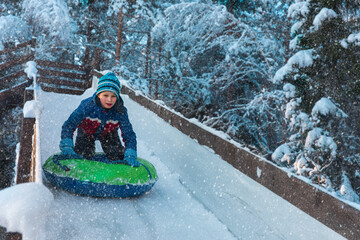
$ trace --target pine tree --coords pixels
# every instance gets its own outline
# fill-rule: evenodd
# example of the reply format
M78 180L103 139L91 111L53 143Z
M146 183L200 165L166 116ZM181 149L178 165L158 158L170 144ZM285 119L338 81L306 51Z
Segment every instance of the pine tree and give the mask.
M292 134L284 145L288 150L279 155L273 154L274 161L282 161L294 164L294 168L298 173L311 177L313 180L337 191L344 185L344 181L349 178L355 185L356 179L356 170L360 165L356 152L360 149L359 132L356 116L358 110L354 104L359 101L359 92L360 65L358 61L360 47L356 39L360 26L354 18L359 18L359 12L353 12L346 7L360 6L358 1L323 0L313 0L301 1L297 0L289 9L289 17L299 20L292 27L292 40L289 47L297 52L289 60L286 65L277 72L274 78L274 82L285 82L284 90L290 93L286 107L286 114L289 121L289 128ZM359 186L353 185L354 190L359 194ZM348 188L348 194L352 194L352 189ZM351 199L358 202L358 196Z

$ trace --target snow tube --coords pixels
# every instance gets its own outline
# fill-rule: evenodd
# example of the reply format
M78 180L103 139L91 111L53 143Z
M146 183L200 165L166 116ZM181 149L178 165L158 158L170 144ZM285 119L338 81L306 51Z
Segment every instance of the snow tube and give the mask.
M85 159L60 159L59 154L55 154L46 160L43 166L43 171L47 180L55 186L70 192L82 195L94 197L104 197L121 198L138 196L147 192L153 187L158 178L156 170L152 164L144 159L136 158L140 163L140 167L134 167L124 164L110 164L104 154L96 154L93 159L89 160Z

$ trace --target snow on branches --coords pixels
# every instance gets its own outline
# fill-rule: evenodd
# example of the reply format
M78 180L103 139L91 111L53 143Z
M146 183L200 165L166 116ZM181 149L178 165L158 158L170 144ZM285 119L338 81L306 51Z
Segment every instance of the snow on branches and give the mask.
M30 27L20 18L12 15L7 15L9 16L0 16L0 50L4 50L4 44L7 43L13 43L18 44L26 41L30 39L31 37Z
M328 188L332 185L324 171L337 159L338 152L337 137L333 132L333 126L337 124L348 116L328 98L323 97L314 104L310 115L303 112L300 108L301 98L295 98L293 92L295 91L294 86L290 84L285 84L284 89L285 93L288 92L287 96L291 98L286 105L285 112L285 117L289 124L289 132L290 136L287 142L279 146L273 153L271 157L273 161L281 165L285 164L292 165L293 171L300 175L306 176ZM332 121L337 123L330 124Z
M278 84L282 82L285 76L285 75L298 72L298 68L302 68L311 66L313 64L314 60L314 55L313 57L314 52L313 49L303 50L298 52L293 56L289 59L287 63L277 71L273 79L274 84Z
M69 42L71 39L72 28L71 23L72 22L70 17L69 10L65 1L59 0L24 0L22 4L22 16L26 21L30 25L33 27L33 33L39 38L44 35L52 41L52 44L61 44Z
M326 8L323 8L315 17L313 21L314 29L317 30L319 29L322 24L325 20L328 20L332 18L336 18L338 16L334 10Z

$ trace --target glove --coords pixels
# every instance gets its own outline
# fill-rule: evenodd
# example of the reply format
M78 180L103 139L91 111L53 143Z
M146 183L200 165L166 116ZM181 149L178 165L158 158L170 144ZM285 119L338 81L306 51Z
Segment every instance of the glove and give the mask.
M135 167L139 167L140 165L140 164L137 160L137 154L136 150L132 149L126 149L125 151L124 158L125 162L129 165Z
M74 147L73 140L69 138L65 138L60 141L60 146L61 154L59 155L66 156L68 157L66 158L75 158L80 159L78 158L83 158L82 156L78 154L74 151Z

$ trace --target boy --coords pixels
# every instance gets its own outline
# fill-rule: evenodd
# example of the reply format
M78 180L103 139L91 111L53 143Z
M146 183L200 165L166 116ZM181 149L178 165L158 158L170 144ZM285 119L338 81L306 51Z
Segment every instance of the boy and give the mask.
M135 167L139 166L137 159L137 146L136 135L128 118L127 110L124 106L120 94L121 85L114 73L110 72L99 79L98 86L96 92L93 96L82 101L78 108L74 110L68 119L64 123L62 127L60 146L62 155L76 155L81 158L91 159L95 153L95 140L99 140L106 156L112 163L123 162ZM125 145L125 150L121 143L118 133L120 127ZM73 142L73 132L78 129L75 146Z

